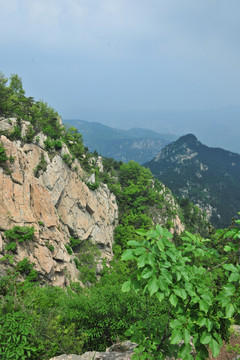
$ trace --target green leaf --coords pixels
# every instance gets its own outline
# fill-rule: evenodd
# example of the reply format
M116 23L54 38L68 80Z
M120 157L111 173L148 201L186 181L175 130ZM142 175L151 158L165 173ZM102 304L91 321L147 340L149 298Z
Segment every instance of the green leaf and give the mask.
M183 341L183 335L181 329L174 329L171 335L171 344L179 344L182 339Z
M227 252L231 251L233 249L228 245L227 244L224 248L224 251Z
M168 284L163 276L160 276L158 280L159 288L163 291L167 291L168 289Z
M140 288L141 290L141 285L139 281L135 280L133 280L132 283L132 287L133 289L136 293L139 292Z
M147 254L146 253L142 255L137 259L137 264L139 268L143 267L147 264L146 263Z
M219 355L220 351L220 347L218 343L212 338L209 344L210 347L212 351L213 357L217 357Z
M162 274L167 282L170 284L172 283L172 277L170 272L166 269L162 268L161 271Z
M186 343L182 345L178 352L178 357L182 358L180 359L188 360L192 360L193 358L191 354L192 349L190 344L186 344Z
M213 294L209 293L205 293L201 295L201 298L206 301L209 305L212 305L213 297ZM210 296L211 294L212 296Z
M169 299L170 302L172 306L176 307L176 306L178 302L177 297L173 294L172 293Z
M219 294L217 298L218 301L219 299L219 303L223 306L221 307L225 307L231 302L231 298L230 295L226 292L223 292Z
M181 278L182 277L180 272L178 271L176 272L177 280L178 282Z
M124 282L122 286L122 292L129 292L131 288L131 280L127 280L129 281Z
M230 281L228 282L234 282L238 281L240 277L239 273L233 272L232 271L231 275L230 275L228 280Z
M163 292L158 292L155 294L157 298L159 301L160 303L164 298L165 297Z
M161 252L164 251L165 247L161 239L159 239L156 243L158 247L158 248Z
M146 253L146 249L142 247L137 247L137 248L133 250L134 255L138 256L143 254Z
M224 263L223 268L228 271L237 272L238 271L236 267L232 264L225 264Z
M150 252L148 253L147 254L147 263L154 268L156 267L155 259L154 255Z
M227 318L231 318L233 315L235 311L235 309L233 305L232 304L228 304L226 307L226 316Z
M209 344L212 338L211 334L210 334L205 331L204 331L200 339L200 342L203 344Z
M159 287L158 286L158 282L156 278L154 278L148 285L149 293L150 291L150 296L151 296L158 291Z
M189 344L190 340L190 333L188 329L184 328L183 331L183 339L185 343L185 344Z
M185 289L187 292L191 297L196 296L196 294L194 290L193 291L193 287L192 284L187 283L185 286Z
M172 329L176 328L180 328L180 330L183 326L183 324L177 319L172 319L174 320L170 320L170 326Z
M147 235L147 231L143 229L138 229L136 232L138 235L146 237L145 236Z
M206 324L207 318L201 317L202 318L198 318L197 323L200 327L207 325Z
M228 283L227 285L223 287L223 288L228 296L232 296L235 292L236 290L235 286L231 283Z
M209 319L207 317L206 322L206 326L208 331L210 332L213 326L213 322Z
M207 313L209 309L209 305L206 301L202 299L202 300L199 301L199 304L200 310L205 311L203 312Z
M170 259L174 262L176 262L176 254L173 252L169 250L165 252L167 253L165 254L169 255L167 256L171 258Z
M125 261L134 259L133 252L133 250L132 249L128 249L124 251L121 258L122 260L126 260Z
M173 290L176 295L184 300L186 299L187 295L185 290L183 289L175 289Z
M137 247L142 246L142 242L140 242L135 240L131 240L126 243L130 246L132 246Z
M142 271L141 276L144 280L145 279L149 278L153 275L154 271L151 267L151 269L147 267Z

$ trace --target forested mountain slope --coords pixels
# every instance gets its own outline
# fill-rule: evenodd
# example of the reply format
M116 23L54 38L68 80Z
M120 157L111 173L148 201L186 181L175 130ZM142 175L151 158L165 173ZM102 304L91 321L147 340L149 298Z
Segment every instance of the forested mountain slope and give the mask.
M211 148L204 145L192 134L189 134L168 145L152 160L144 165L152 171L155 176L170 188L174 194L181 198L188 198L195 204L196 204L206 212L213 225L217 227L226 226L231 222L231 218L236 215L240 208L240 155L218 148Z

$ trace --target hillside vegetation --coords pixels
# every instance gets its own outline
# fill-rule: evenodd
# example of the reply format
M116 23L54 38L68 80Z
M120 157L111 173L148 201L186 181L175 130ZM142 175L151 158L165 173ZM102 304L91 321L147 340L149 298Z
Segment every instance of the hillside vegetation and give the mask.
M239 209L240 193L240 155L218 148L211 148L204 145L193 135L189 134L168 145L151 161L145 164L157 178L169 187L175 195L181 198L187 198L192 202L199 205L208 215L208 218L215 227L227 226L231 221L232 217L236 216Z
M47 137L44 146L49 155L59 151L65 143L71 153L65 160L67 165L71 167L74 157L78 159L88 175L92 175L93 180L87 183L91 191L95 191L105 183L116 196L119 208L119 221L115 229L114 257L110 264L103 261L100 277L96 276L96 258L99 249L89 247L84 254L85 263L80 259L81 280L86 286L82 287L80 282L71 283L66 289L41 284L33 264L27 258L15 265L11 262L20 243L30 243L35 229L27 227L11 228L3 234L10 241L4 250L5 256L0 258L0 266L9 261L7 273L0 278L0 359L47 359L62 354L80 354L87 350L102 350L117 341L131 338L139 344L132 359L165 359L167 355L186 359L207 359L209 348L217 357L223 340L228 340L231 321L239 321L239 301L240 277L239 254L240 221L238 220L228 229L210 233L204 215L191 204L185 204L183 211L162 182L154 181L151 172L134 162L124 164L111 159L99 159L98 155L89 153L84 146L81 135L73 128L64 128L57 113L45 103L26 98L20 77L14 75L8 80L2 75L0 79L0 112L3 119L17 118L17 123L12 130L2 130L3 134L15 142L31 142L40 129ZM0 170L9 176L8 167L15 163L2 144L0 150ZM81 256L78 239L72 237L67 249ZM23 138L21 129L24 120L29 122L28 130ZM189 343L192 335L197 356L193 355ZM44 162L37 171L46 171ZM183 232L184 218L186 230Z

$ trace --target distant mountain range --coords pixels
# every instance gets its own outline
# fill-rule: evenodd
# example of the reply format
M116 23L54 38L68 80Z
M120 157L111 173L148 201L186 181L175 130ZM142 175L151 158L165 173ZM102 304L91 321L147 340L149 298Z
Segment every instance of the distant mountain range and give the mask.
M226 107L204 110L173 110L169 109L155 110L118 110L114 111L92 110L81 111L81 117L89 121L97 121L112 127L118 127L120 123L122 129L128 129L131 127L145 128L150 129L159 133L168 133L177 135L177 137L190 133L195 134L205 145L213 147L220 147L230 151L240 153L240 106L226 106Z
M164 147L154 159L146 163L144 166L149 168L155 176L171 189L176 196L183 198L188 198L195 204L199 205L199 207L205 210L212 224L217 227L228 226L231 222L231 218L236 215L240 208L240 155L220 148L213 148L203 145L192 133L179 138L178 140Z
M129 160L133 160L141 164L142 164L150 160L157 155L162 148L172 141L176 140L178 137L170 134L161 134L147 129L135 128L128 130L124 130L112 128L97 122L89 122L81 120L64 120L64 123L77 128L82 135L84 143L92 152L95 150L103 156L113 158L118 161L128 162Z

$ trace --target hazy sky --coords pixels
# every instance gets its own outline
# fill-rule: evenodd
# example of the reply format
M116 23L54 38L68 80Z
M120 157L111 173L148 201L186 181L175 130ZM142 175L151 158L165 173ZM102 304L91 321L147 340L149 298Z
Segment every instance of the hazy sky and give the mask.
M0 0L0 70L8 77L12 72L21 76L28 95L48 102L65 118L76 118L88 120L88 113L98 113L137 110L146 110L155 111L159 109L182 110L206 110L234 104L240 106L239 86L240 80L240 0Z

